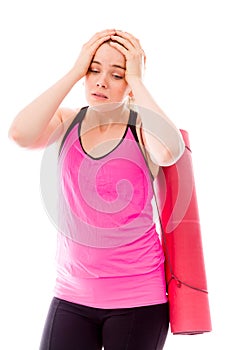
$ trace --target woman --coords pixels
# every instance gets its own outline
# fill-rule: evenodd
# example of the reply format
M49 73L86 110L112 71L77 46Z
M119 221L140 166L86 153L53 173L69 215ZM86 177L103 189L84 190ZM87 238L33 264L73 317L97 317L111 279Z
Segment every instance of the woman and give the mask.
M60 178L59 199L60 216L58 230L57 277L54 297L51 303L40 346L40 350L95 350L99 349L112 350L128 349L139 350L163 349L169 325L166 285L164 274L164 256L153 218L152 203L153 194L152 179L157 175L159 167L174 164L184 152L184 145L180 132L158 106L143 83L143 71L146 58L139 41L131 34L113 29L96 33L83 47L75 64L69 72L51 87L22 110L16 117L10 129L10 137L23 147L32 148L44 147L54 142L59 145L58 169ZM61 103L72 87L85 76L85 89L88 106L75 110L60 107ZM133 98L137 112L129 108L128 98Z

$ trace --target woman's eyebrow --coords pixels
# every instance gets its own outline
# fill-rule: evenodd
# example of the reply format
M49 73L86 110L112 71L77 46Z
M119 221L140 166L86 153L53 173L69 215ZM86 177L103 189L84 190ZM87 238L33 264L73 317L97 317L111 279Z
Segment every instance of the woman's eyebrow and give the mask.
M116 68L120 68L121 69L126 70L126 68L120 65L116 64L112 64L111 66ZM91 62L97 64L102 65L99 61L94 60Z
M121 69L126 70L126 68L121 66L122 65L113 64L112 67L120 68Z
M94 60L90 63L95 63L101 65L101 63L97 61Z

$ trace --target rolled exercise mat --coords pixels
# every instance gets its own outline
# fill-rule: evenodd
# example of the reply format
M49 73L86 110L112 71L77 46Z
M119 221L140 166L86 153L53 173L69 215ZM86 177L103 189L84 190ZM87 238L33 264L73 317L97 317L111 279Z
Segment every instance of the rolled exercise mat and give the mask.
M170 314L170 326L172 334L198 334L211 331L211 321L208 296L206 276L204 261L200 223L191 155L188 133L184 130L181 131L186 147L184 153L181 157L174 165L166 167L161 167L157 178L154 183L161 226L161 235L165 256L165 263L167 286Z

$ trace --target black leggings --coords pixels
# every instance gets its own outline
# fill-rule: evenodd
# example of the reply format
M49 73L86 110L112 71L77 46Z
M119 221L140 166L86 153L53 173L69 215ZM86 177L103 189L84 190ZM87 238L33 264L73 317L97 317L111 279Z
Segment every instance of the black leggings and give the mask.
M57 298L53 298L47 318L40 346L40 350L100 350L103 348L105 350L162 350L166 339L169 325L168 304L162 304L130 308L112 309L100 309L81 305L68 302Z

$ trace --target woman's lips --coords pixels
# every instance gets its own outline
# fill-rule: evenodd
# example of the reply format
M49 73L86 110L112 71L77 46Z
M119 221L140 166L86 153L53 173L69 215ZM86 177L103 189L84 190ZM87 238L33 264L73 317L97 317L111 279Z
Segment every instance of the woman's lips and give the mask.
M94 98L103 100L104 99L108 99L108 97L107 96L103 94L98 92L94 92L93 94L92 92L92 96L94 96Z

